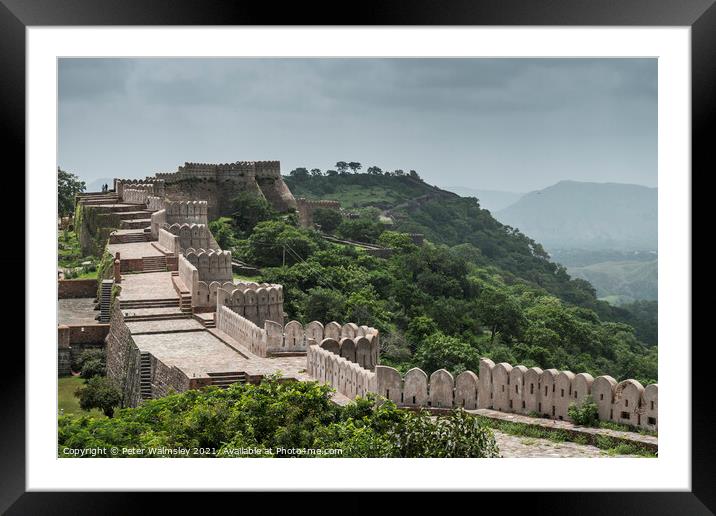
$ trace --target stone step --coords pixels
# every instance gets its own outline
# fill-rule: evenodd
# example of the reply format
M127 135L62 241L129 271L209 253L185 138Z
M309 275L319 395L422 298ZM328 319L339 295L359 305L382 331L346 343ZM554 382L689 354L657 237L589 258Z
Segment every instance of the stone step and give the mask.
M151 219L133 219L129 220L123 219L120 222L120 229L143 229L151 226Z

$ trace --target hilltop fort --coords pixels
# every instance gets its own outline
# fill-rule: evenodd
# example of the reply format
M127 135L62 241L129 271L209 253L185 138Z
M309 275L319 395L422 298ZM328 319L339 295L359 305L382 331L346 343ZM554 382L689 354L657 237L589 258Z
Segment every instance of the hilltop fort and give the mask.
M186 164L175 172L141 180L115 179L113 192L80 194L77 201L77 221L85 239L101 247L105 257L99 271L98 297L100 308L100 328L58 327L60 366L67 368L69 354L94 338L94 344L107 346L107 373L123 390L123 406L136 406L144 400L211 385L222 387L238 382L258 382L270 373L298 381L316 380L333 386L337 403L374 392L406 407L485 409L568 421L568 405L591 396L598 406L600 419L652 429L657 429L658 385L643 386L636 380L615 381L612 377L511 365L482 359L479 372L465 371L455 378L444 368L430 373L415 368L402 375L394 368L380 365L380 333L377 329L351 322L313 321L306 324L285 320L283 285L234 280L232 252L220 248L208 228L208 221L229 211L230 199L243 190L262 195L278 210L297 209L296 200L281 179L278 162L239 162L226 165ZM67 284L60 287L60 296L79 297ZM309 203L300 203L301 218L310 220Z

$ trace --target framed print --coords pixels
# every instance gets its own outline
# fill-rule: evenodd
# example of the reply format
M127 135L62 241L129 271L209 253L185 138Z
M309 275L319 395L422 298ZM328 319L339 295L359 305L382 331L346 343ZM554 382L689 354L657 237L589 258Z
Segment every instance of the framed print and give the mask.
M26 283L24 290L27 335L24 358L8 359L2 502L10 514L44 511L127 512L137 500L126 491L349 491L359 507L371 491L512 491L581 512L704 513L713 511L711 419L703 346L692 346L691 170L705 169L709 146L705 129L714 111L714 2L549 3L454 3L450 7L385 3L340 23L326 10L321 18L266 12L256 6L178 3L170 8L129 4L6 2L2 8L3 112L9 148L25 171ZM17 253L7 252L6 274L21 268ZM13 295L7 320L19 311Z

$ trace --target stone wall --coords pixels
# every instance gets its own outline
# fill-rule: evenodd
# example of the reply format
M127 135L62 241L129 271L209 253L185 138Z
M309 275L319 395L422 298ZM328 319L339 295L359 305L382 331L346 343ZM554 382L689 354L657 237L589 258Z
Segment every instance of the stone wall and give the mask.
M110 328L110 324L94 324L92 325L74 325L66 326L69 330L69 345L72 346L84 344L102 344L109 332Z
M341 325L334 321L326 324L325 326L315 320L306 326L305 333L327 350L358 364L367 369L372 370L379 362L379 353L380 349L379 334L377 329L365 326L359 326L354 323L348 323ZM298 328L294 327L293 331L297 333Z
M187 223L180 224L175 223L170 225L167 225L163 228L169 233L178 237L180 253L190 249L210 249L210 242L211 238L209 229L205 224Z
M361 367L359 365L329 351L320 346L312 345L307 348L307 373L318 381L329 385L345 396L352 398L358 396L365 397L368 392L377 392L377 374Z
M182 200L178 201L165 201L166 223L170 224L208 224L208 205L207 201L187 200Z
M164 228L159 228L157 237L159 245L165 249L173 254L178 255L180 252L181 248L178 235L173 234Z
M123 191L122 199L125 203L138 204L146 205L148 198L153 191L153 187L150 185L137 185L130 188L125 188Z
M198 296L198 269L188 261L184 255L178 255L178 270L180 279L187 291L191 292L192 296L192 306L201 306L200 300Z
M98 286L97 279L76 279L66 280L62 279L58 281L58 299L79 298L96 298L97 290Z
M227 334L240 343L245 346L255 355L262 357L268 356L267 337L266 331L255 324L224 306L219 306L216 315L216 328Z
M147 210L154 212L165 209L165 203L163 198L158 196L148 196L147 201Z
M455 378L446 370L438 370L429 376L418 368L410 369L403 378L393 367L376 366L375 370L377 378L376 392L402 406L419 406L435 408L448 408L461 407L466 409L485 408L506 412L528 415L537 415L554 419L569 420L568 409L571 403L579 404L588 396L592 397L599 410L599 419L654 430L658 429L658 385L654 384L643 387L638 381L631 379L618 382L608 375L595 378L586 373L574 374L569 371L512 366L506 363L494 364L490 359L481 359L480 376L470 371L465 371Z
M150 354L152 399L167 396L173 392L178 393L186 391L190 388L190 380L185 373L175 366L169 366Z
M297 198L296 201L299 222L303 227L312 228L314 223L313 217L314 211L318 208L322 208L331 209L336 211L340 211L340 204L338 201L324 200L308 200L304 198Z
M233 280L233 276L231 260L231 252L211 249L207 250L203 249L192 249L190 248L185 250L184 255L187 261L193 265L198 272L198 281L207 282L217 281L221 282Z
M138 405L141 400L140 391L140 352L133 340L131 333L126 324L118 303L114 303L110 323L110 331L107 337L107 375L115 381L122 391L122 407L133 407Z
M166 209L161 209L151 214L151 219L150 228L153 239L158 239L159 229L163 227L167 222Z
M253 322L262 327L265 321L272 321L282 326L284 320L283 305L283 287L280 285L264 283L242 282L238 283L226 282L222 284L215 282L208 283L200 281L198 285L199 297L202 301L206 299L208 304L214 306L218 305L228 307L233 311Z

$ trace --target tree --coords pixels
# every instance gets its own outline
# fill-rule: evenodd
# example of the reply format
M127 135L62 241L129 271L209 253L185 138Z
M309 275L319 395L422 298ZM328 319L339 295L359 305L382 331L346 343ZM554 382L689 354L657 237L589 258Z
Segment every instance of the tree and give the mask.
M106 373L106 352L102 349L87 349L81 353L77 363L82 378L88 379L97 376L104 376Z
M57 171L58 175L58 216L66 216L70 214L74 211L74 201L76 194L84 192L86 188L85 182L80 180L76 175L62 170L58 167Z
M308 296L306 300L305 317L306 320L329 321L333 320L345 320L345 310L346 298L340 291L322 287L316 287L308 290Z
M311 176L316 177L321 176L322 174L321 169L317 168L313 168L310 172L311 172Z
M99 409L108 417L112 418L114 414L114 408L120 405L122 398L121 392L110 378L101 376L96 376L88 379L84 386L78 388L75 392L75 396L79 398L80 407L84 410Z
M240 232L245 233L249 233L260 222L269 220L277 214L265 198L256 194L249 192L242 192L232 200L233 212L231 216L233 221L234 228Z
M313 212L313 219L314 223L320 226L321 230L330 233L334 231L341 223L343 219L342 215L336 210L328 208L318 207Z
M379 167L375 166L372 166L367 169L367 172L372 175L382 175L383 173L382 169Z
M330 170L326 170L326 174L328 177L332 177L338 175L338 173L336 170L328 169Z
M344 161L338 161L335 166L339 173L339 174L344 175L346 174L348 167L348 163Z
M300 167L290 171L289 175L296 178L297 179L305 179L309 177L309 173L307 169L304 167Z
M403 176L405 174L403 170L402 169L398 169L394 171L394 175L397 176Z
M524 315L518 303L511 297L507 291L494 288L487 288L482 291L477 301L477 308L482 322L491 329L491 344L494 343L495 334L499 331L507 337L517 337L521 334L522 328L525 323Z
M225 250L230 250L236 246L238 242L233 224L233 219L226 217L222 217L209 223L209 229L220 247Z
M454 337L447 336L439 331L425 338L418 348L414 358L415 365L430 374L439 369L444 368L456 375L466 370L477 371L479 367L479 353L468 344Z
M420 181L421 179L418 173L414 170L410 170L409 175L412 178Z
M361 163L357 162L350 162L349 161L348 166L352 171L354 174L358 173L359 170L363 168L362 167Z
M260 266L281 266L284 262L289 265L305 260L319 248L307 231L287 224L281 221L265 221L257 224L248 240L248 253L252 262Z

